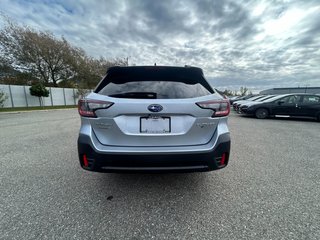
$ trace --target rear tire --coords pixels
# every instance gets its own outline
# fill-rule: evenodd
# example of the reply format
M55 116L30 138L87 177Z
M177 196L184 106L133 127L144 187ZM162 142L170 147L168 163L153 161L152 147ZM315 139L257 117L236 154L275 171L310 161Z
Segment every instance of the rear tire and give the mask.
M317 116L317 121L319 121L320 123L320 112Z
M256 110L255 114L256 118L260 119L264 119L268 117L269 115L269 113L267 109L263 108L260 108Z

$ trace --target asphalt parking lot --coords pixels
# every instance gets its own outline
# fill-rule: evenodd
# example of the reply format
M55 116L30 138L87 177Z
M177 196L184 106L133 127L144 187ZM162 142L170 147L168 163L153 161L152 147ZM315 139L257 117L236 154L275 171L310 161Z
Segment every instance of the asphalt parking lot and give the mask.
M229 166L223 170L205 173L177 174L108 174L87 172L81 169L78 162L76 145L77 135L80 123L76 110L66 110L12 114L0 114L0 179L0 239L300 239L320 239L320 122L307 120L272 119L262 120L240 116L232 113L229 120L232 137L232 149Z

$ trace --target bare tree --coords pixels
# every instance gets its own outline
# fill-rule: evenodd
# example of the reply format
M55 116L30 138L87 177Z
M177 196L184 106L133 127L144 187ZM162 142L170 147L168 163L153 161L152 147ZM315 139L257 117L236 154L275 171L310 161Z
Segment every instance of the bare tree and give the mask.
M0 55L0 84L19 85L29 85L33 83L31 82L37 82L37 79L33 77L31 73L27 72L22 72L18 71L11 66L11 65L4 61L3 62Z
M22 77L27 77L33 81L38 78L38 82L48 85L58 86L58 84L62 86L93 89L104 75L109 67L117 65L124 66L128 65L128 58L108 60L102 57L98 59L89 56L80 48L75 47L69 44L65 38L58 39L51 32L38 31L25 26L20 26L8 20L4 28L0 30L0 54L1 62L4 62L17 72L22 73ZM13 82L16 79L10 78L5 80ZM20 82L19 79L14 82Z
M44 83L52 83L55 87L59 81L72 78L74 74L72 63L74 53L82 52L81 50L71 46L64 38L58 39L48 32L37 31L28 27L22 27L14 23L8 21L6 26L0 30L0 47L1 55L17 70L30 73Z
M73 59L77 62L74 63L75 75L74 74L75 81L79 87L80 88L87 88L91 89L95 87L97 84L102 78L105 75L108 68L114 66L127 66L127 60L125 59L120 59L108 60L102 57L98 59L86 56L85 54L82 54L78 56Z
M240 87L240 95L243 96L247 95L249 89L246 87Z
M234 92L232 90L226 89L222 92L223 94L224 95L229 96L233 96L234 94Z

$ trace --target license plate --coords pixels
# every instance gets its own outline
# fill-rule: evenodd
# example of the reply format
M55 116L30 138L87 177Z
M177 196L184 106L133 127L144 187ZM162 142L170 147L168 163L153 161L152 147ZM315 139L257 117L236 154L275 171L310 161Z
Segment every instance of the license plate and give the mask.
M140 119L140 132L143 133L155 133L153 134L162 133L170 133L171 129L171 122L169 117L143 117L141 118Z

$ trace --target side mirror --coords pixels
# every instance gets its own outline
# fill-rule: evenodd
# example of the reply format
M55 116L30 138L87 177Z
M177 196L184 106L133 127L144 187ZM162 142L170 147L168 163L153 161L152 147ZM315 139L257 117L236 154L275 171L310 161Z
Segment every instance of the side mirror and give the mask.
M283 105L281 104L286 103L282 100L280 100L279 102L278 100L278 105Z

